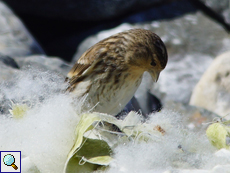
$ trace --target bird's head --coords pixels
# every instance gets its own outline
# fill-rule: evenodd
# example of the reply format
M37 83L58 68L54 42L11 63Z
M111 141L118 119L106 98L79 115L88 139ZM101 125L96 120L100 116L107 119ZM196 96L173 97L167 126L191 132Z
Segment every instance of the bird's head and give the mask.
M157 82L158 79L161 71L164 69L167 63L168 59L167 51L165 46L162 40L154 33L148 30L139 29L135 29L133 34L135 37L135 41L131 47L131 51L129 58L129 63L138 71L142 71L142 72L146 71L149 72L153 80L153 81Z

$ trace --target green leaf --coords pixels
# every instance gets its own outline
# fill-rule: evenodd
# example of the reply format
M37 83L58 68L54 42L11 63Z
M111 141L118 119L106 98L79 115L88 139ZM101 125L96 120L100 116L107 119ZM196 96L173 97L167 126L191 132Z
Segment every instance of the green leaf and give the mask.
M109 146L105 141L98 139L93 139L85 137L84 136L85 133L90 130L94 128L92 124L100 122L104 119L108 119L112 121L116 121L116 118L113 117L108 115L93 113L95 114L83 114L76 128L76 140L74 145L70 152L69 152L67 161L65 167L65 171L68 172L92 172L97 169L103 165L108 165L112 160L113 159L109 156L112 152L111 148Z
M98 113L91 113L83 114L75 130L76 138L75 144L69 153L65 166L65 172L92 172L99 169L105 169L113 159L111 158L112 151L111 146L114 147L119 144L128 142L130 139L136 141L140 142L147 141L150 139L162 137L162 132L157 131L153 125L149 124L145 124L141 123L140 116L134 112L130 112L125 119L126 120L121 121L110 115ZM116 125L122 132L111 131L110 126ZM99 126L99 123L104 124L104 128L103 125ZM93 136L93 134L95 139L89 138ZM93 129L96 134L92 133ZM100 127L96 129L95 127Z
M226 138L228 135L228 133L229 127L226 126L220 123L213 123L215 124L211 124L206 131L206 134L208 138L212 145L219 149L224 148L229 149L229 147L226 143Z

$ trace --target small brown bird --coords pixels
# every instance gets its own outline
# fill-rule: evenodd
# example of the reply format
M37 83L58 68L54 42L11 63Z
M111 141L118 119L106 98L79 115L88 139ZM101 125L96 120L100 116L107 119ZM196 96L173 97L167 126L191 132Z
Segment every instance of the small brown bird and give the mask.
M149 72L153 80L157 82L160 72L165 68L168 59L166 47L159 36L148 30L140 29L133 29L113 35L99 42L87 50L79 59L68 74L66 80L69 84L67 91L71 92L74 97L80 98L84 96L87 98L83 106L83 110L90 110L96 112L107 113L113 115L115 115L121 111L130 100L141 83L142 76L145 71Z

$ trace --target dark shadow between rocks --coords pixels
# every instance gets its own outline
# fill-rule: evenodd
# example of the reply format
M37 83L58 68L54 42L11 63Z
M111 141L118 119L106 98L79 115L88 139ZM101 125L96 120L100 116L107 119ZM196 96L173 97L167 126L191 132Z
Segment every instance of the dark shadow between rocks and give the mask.
M113 28L123 23L140 23L144 22L176 18L187 13L192 13L197 11L197 9L190 1L186 0L169 0L168 3L161 1L164 3L159 3L142 8L138 9L138 6L122 14L115 16L113 16L105 20L101 20L93 21L92 20L78 21L65 20L60 18L56 18L44 17L36 15L29 15L16 10L18 8L13 8L17 14L23 21L27 27L41 45L45 51L49 56L57 56L62 58L67 61L71 61L73 55L76 51L76 49L81 42L87 37L96 33L102 30Z

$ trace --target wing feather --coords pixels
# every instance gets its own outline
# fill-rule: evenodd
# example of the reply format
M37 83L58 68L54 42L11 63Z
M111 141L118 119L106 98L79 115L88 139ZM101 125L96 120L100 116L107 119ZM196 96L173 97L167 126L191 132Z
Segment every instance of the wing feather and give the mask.
M69 91L73 91L78 83L87 78L98 64L102 63L101 59L107 55L108 50L110 50L109 46L112 45L110 42L107 42L108 38L106 39L101 41L96 44L90 48L84 53L81 56L72 68L68 74L65 81L69 83L69 85L67 89L65 90Z
M66 91L73 91L77 84L89 76L94 67L95 63L97 63L99 55L102 52L98 50L99 47L95 45L94 46L90 48L84 53L82 55L79 59L74 65L68 74L65 81L69 83L68 88L67 87Z
M89 64L81 64L77 62L70 71L67 76L68 78L72 78L74 76L79 76L91 65Z

